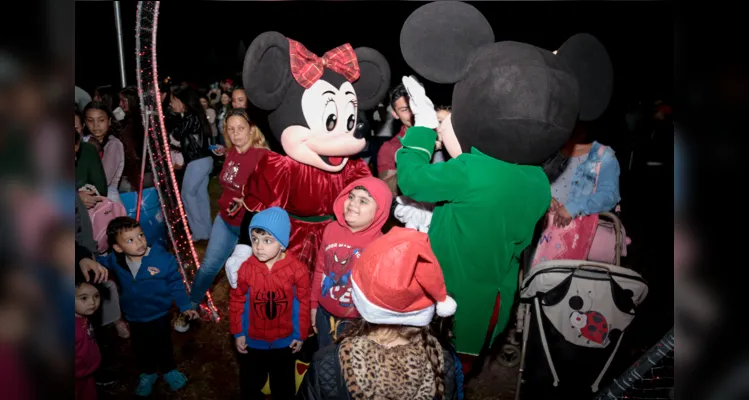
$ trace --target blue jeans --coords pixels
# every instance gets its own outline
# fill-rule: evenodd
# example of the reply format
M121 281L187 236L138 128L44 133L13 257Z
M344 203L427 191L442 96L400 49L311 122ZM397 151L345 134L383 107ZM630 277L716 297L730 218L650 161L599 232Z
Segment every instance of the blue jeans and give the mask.
M211 231L210 201L208 191L209 176L213 167L213 159L209 156L189 162L186 167L182 187L182 199L193 240L208 240Z
M191 298L193 309L201 303L206 292L212 284L216 276L231 255L238 241L240 229L240 227L229 225L218 215L215 219L212 228L208 245L206 249L203 261L195 276L191 291Z
M318 306L315 323L316 323L318 343L318 347L321 349L329 345L333 344L353 320L339 318L334 316L325 310L322 306ZM333 325L335 325L335 329L333 329Z

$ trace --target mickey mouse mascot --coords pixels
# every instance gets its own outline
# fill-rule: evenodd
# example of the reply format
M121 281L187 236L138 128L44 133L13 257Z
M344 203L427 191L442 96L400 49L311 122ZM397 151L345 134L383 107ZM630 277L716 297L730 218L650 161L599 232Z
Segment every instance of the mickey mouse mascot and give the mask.
M244 61L243 78L245 91L249 100L257 107L270 112L268 118L270 129L283 147L286 156L268 151L251 176L244 191L243 205L248 211L244 217L239 242L226 265L226 273L233 288L236 284L236 274L243 261L251 255L248 225L254 213L276 206L285 209L291 217L292 228L288 250L312 270L323 230L333 218L333 202L338 195L349 183L372 174L365 162L348 158L364 150L366 142L361 130L357 129L357 111L373 108L385 97L390 80L389 65L383 56L374 49L362 47L355 50L347 43L327 52L319 58L300 43L277 32L270 31L259 35L249 47Z
M550 182L539 165L557 152L570 135L580 115L603 112L611 94L612 70L606 49L593 37L584 33L573 36L555 53L527 44L509 41L495 42L492 28L484 16L473 6L458 2L433 2L420 7L409 16L401 31L400 44L404 60L419 74L432 82L453 84L452 115L443 121L440 130L444 146L452 158L444 163L430 164L437 136L437 120L433 105L420 85L410 77L404 77L403 82L409 92L411 110L415 115L415 126L408 130L396 155L398 183L403 194L417 201L437 203L429 231L432 247L442 266L448 290L460 306L455 321L456 348L463 360L472 360L502 332L508 322L516 290L521 253L531 243L535 225L550 206Z

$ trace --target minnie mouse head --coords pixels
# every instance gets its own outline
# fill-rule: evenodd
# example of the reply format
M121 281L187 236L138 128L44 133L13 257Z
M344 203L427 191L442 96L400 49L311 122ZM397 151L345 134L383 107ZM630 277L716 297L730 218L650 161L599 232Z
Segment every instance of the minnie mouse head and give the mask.
M385 96L390 80L390 68L384 57L374 49L361 47L354 50L350 44L344 44L319 57L307 50L302 44L273 31L260 34L249 47L245 57L243 72L244 87L249 100L257 107L271 112L268 117L270 129L282 145L287 155L297 161L330 172L338 172L344 168L349 157L362 151L367 143L357 128L357 111L373 108Z
M484 16L474 6L459 2L433 2L420 7L409 16L401 30L400 43L403 56L410 67L423 77L437 83L454 83L452 102L451 126L440 128L446 148L452 157L475 148L488 156L512 163L538 165L555 153L568 139L578 119L587 121L597 119L607 106L612 92L613 72L606 49L592 35L580 34L570 37L555 53L527 44L509 41L496 42L492 28Z

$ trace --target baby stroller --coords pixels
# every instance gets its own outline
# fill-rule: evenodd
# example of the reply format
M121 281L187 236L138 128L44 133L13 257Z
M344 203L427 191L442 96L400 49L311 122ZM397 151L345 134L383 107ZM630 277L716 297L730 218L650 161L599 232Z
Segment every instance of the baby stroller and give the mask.
M596 233L601 230L605 233L601 235L596 235L590 246L588 260L611 264L620 265L621 258L626 256L627 246L631 242L616 214L609 212L599 213L598 227ZM505 342L496 356L495 361L506 368L514 368L520 364L521 358L521 341L525 330L524 323L526 309L532 304L521 302L516 302L516 317L514 329L509 330ZM522 290L524 278L530 269L535 258L536 247L529 247L522 253L522 266L519 271L518 278L518 296ZM542 221L538 223L535 237L541 236ZM621 207L616 206L616 213Z
M541 262L530 268L529 262L521 273L519 319L517 328L523 335L518 381L515 398L519 400L521 389L525 389L524 398L582 398L593 397L616 354L626 329L634 318L636 307L647 297L648 287L643 278L637 273L620 265L622 237L618 217L609 213L603 213L599 216L612 220L616 230L616 249L615 264L575 260L554 260ZM534 371L524 379L524 370Z

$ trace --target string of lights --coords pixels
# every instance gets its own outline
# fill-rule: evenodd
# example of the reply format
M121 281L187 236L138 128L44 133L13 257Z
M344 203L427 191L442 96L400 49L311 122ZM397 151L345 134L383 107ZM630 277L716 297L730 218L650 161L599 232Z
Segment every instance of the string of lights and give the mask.
M139 96L144 126L148 134L148 152L162 211L173 251L178 262L184 286L189 294L195 271L201 266L194 247L184 207L182 203L169 149L168 133L165 127L159 84L156 46L159 8L160 2L156 1L138 2L136 14L136 69ZM206 302L199 307L216 322L220 320L218 310L214 305L210 293L206 293Z
M645 399L653 400L658 399L668 400L674 398L674 353L675 343L673 327L656 345L638 359L632 366L606 388L598 393L596 400L630 399L634 400Z

